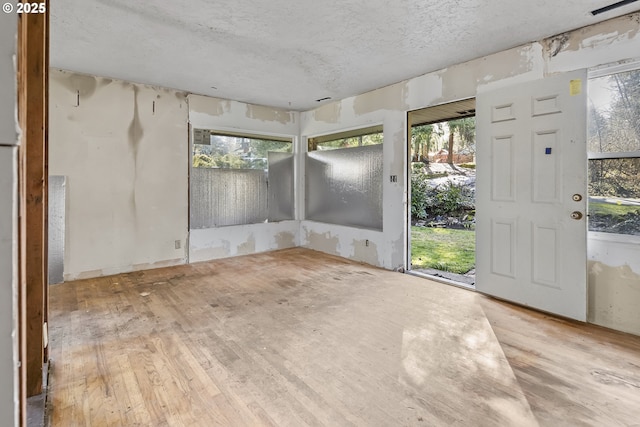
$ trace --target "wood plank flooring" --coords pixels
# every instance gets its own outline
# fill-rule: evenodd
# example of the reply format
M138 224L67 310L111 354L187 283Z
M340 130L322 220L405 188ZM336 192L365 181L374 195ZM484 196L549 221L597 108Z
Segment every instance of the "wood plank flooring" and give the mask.
M544 315L466 291L408 275L386 271L309 250L298 248L256 255L66 283L51 287L51 363L49 424L53 426L463 426L625 426L640 425L640 338Z

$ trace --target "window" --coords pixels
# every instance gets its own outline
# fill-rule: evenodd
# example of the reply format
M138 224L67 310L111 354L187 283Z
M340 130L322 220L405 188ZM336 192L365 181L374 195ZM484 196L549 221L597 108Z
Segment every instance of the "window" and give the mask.
M196 229L235 225L280 221L294 218L293 205L294 194L292 140L284 138L266 137L246 134L222 133L204 129L194 129L192 164L190 179L190 228Z
M265 139L264 137L216 133L208 130L194 129L193 168L202 168L241 169L258 169L267 170L268 162L267 156L269 152L292 152L292 145L291 140L283 139Z
M306 217L311 220L333 224L378 230L382 230L382 172L383 168L382 131L381 126L336 134L309 139L309 147L316 149L306 154Z
M589 231L631 235L640 235L640 69L591 78L589 82L588 153Z
M363 146L375 145L383 143L383 135L382 126L375 126L369 128L359 129L317 137L309 138L308 143L308 151L323 150L332 150L344 148L351 148Z

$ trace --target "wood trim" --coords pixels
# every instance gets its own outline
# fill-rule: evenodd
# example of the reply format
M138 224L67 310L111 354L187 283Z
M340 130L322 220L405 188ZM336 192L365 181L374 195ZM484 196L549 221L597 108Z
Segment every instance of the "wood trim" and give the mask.
M48 238L49 234L48 225L48 198L49 156L49 141L48 137L49 133L49 116L48 112L49 108L49 60L50 56L49 43L50 14L48 13L49 5L47 0L46 4L47 12L44 16L45 22L44 41L44 57L43 80L44 93L43 118L43 123L44 139L43 143L44 147L44 178L43 185L44 215L43 225L44 229L43 237L44 241L44 262L43 266L44 270L43 291L43 314L44 328L48 329L49 323L49 292L48 269ZM43 348L43 363L47 363L49 360L48 330L43 330L47 337L46 347Z
M20 191L19 250L20 347L21 351L20 394L21 422L26 423L26 397L42 393L43 377L43 365L47 356L44 351L44 324L48 307L47 300L47 199L48 155L47 151L48 33L48 11L49 5L47 0L47 14L24 14L19 17L18 46L18 98L19 120L22 132L19 153L19 187Z

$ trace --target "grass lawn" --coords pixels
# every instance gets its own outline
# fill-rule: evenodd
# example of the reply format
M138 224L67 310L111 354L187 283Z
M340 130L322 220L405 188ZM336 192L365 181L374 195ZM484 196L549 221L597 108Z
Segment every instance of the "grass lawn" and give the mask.
M461 274L466 273L475 267L475 232L471 230L463 230L439 228L419 227L411 226L411 251L413 268L431 268Z
M612 203L599 202L589 201L589 213L596 215L603 215L622 216L628 213L636 211L640 211L640 207L636 206L626 205L620 205Z

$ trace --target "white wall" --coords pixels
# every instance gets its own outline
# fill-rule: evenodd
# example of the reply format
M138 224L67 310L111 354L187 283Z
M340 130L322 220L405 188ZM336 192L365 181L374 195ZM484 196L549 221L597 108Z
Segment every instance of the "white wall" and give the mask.
M16 15L1 14L0 19L0 413L2 425L17 426L19 422L18 413L18 376L17 362L18 358L17 329L17 160L16 103L16 75L14 65L16 50L17 20Z
M210 129L220 131L231 131L270 136L283 136L292 138L296 142L299 131L299 113L279 109L196 95L189 95L189 121L192 128ZM191 230L189 240L189 261L194 262L293 247L299 245L299 220L266 223ZM300 189L297 185L296 191L299 195Z
M386 268L406 267L406 251L405 244L407 189L402 178L397 184L389 182L389 174L405 177L407 153L406 126L406 111L412 110L475 96L480 91L541 78L550 74L632 60L640 56L640 12L454 66L357 96L334 102L301 114L301 135L303 142L306 138L379 123L384 124L384 220L383 233L302 221L301 245ZM604 326L640 334L640 323L637 309L640 305L640 278L637 274L638 245L617 243L589 238L590 283L589 320ZM363 247L364 239L371 241L369 247ZM625 309L619 305L625 300Z
M49 175L67 176L64 273L65 280L106 275L142 269L186 263L187 227L188 109L185 93L109 79L50 70L50 87Z

